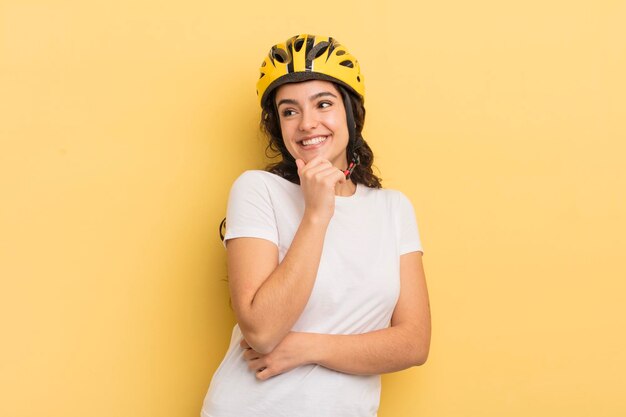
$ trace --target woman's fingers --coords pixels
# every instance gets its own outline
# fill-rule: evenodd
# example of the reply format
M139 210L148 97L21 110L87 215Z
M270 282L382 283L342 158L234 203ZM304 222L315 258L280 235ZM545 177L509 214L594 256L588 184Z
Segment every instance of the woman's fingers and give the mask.
M243 356L246 361L249 361L258 359L262 356L260 354L252 349L248 349L244 351Z
M330 162L319 157L316 157L300 169L299 174L301 178L303 177L310 178L314 177L316 173L327 168L332 167L332 165Z
M341 173L341 171L332 165L329 161L325 160L312 160L312 165L307 165L304 170L303 168L300 175L301 179L304 179L309 181L313 181L315 180L320 181L329 175L336 173Z
M265 361L265 356L257 352L249 346L245 339L241 339L240 346L243 350L243 356L247 363L248 367L250 371L255 372L256 379L264 380L274 375L268 371Z
M305 165L304 161L301 159L296 159L296 167L297 165L298 174L300 174L300 172Z
M266 363L263 357L254 357L255 352L252 350L248 350L244 352L244 358L246 358L247 365L249 370L255 373L256 379L264 380L274 375L272 374L268 368Z
M347 182L345 175L342 171L337 169L334 166L333 169L328 170L324 172L324 176L328 178L327 179L331 180L333 184L342 184Z
M260 380L266 380L275 375L273 374L272 374L268 368L261 368L263 369L259 369L256 373L256 378Z
M297 160L298 172L301 188L304 195L305 207L306 213L319 219L325 220L329 221L334 212L335 202L335 192L337 184L345 182L345 175L329 161L318 156L306 163L302 160Z
M255 360L251 360L247 361L249 370L255 372L265 368L264 364L262 363L260 359L253 359Z
M267 367L263 360L259 359L248 361L248 367L250 371L254 372L257 379L263 380L267 379L275 374L271 369Z

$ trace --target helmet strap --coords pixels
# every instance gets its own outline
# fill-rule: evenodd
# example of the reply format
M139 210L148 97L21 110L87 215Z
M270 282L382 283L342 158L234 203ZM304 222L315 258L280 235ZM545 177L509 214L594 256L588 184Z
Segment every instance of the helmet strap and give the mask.
M280 127L280 115L275 100L275 91L272 91L267 99L272 102L271 103L276 123L279 127L277 132L282 143L282 148L284 149L279 149L284 162L290 165L296 166L295 161L293 157L286 148Z
M343 171L344 175L345 175L346 179L350 179L350 177L356 166L360 164L360 158L358 154L359 153L354 152L352 158L351 162L349 164L347 169Z
M352 108L352 101L348 92L342 86L338 86L343 99L346 114L347 124L349 135L349 139L346 152L350 159L347 169L343 171L347 179L349 179L356 166L360 164L360 157L356 151L360 147L360 143L357 143L356 132L356 125Z

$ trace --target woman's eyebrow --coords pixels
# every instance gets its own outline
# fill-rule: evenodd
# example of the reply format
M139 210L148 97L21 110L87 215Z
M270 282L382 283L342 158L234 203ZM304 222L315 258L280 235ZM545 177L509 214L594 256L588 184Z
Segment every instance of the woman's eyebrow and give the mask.
M337 98L337 96L331 92L327 91L323 91L315 94L310 97L309 96L309 101L313 101L319 99L320 97L329 96L336 98ZM280 105L285 104L298 105L297 101L293 99L282 99L277 103L277 107L280 107Z
M336 98L338 97L334 94L328 91L324 91L314 95L309 98L310 101L313 101L321 97L328 96L330 96Z
M297 105L298 103L296 100L292 99L282 99L277 103L277 107L280 107L281 104L288 104Z

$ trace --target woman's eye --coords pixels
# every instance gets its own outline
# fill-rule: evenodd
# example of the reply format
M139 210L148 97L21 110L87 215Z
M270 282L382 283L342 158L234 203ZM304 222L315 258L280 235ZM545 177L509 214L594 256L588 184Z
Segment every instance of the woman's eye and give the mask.
M282 113L283 117L287 117L292 115L295 114L295 111L290 109L286 109L285 111L284 109Z
M332 104L332 103L325 101L321 102L319 104L320 109L321 108L327 108L331 106Z

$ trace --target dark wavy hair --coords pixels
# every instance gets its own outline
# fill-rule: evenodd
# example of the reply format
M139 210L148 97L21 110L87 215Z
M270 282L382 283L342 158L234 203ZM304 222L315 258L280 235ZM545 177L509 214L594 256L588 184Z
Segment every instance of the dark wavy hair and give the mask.
M270 158L283 157L280 161L267 165L266 170L282 177L295 184L299 184L300 182L295 161L287 149L283 140L280 125L279 115L275 103L276 89L269 94L263 106L260 126L262 131L267 135L269 141L265 154ZM351 105L353 117L356 126L354 131L355 137L353 148L358 155L361 163L356 166L350 177L356 183L372 188L381 188L382 179L374 174L372 168L374 156L372 150L362 136L365 116L365 110L362 98L345 87L333 83L344 99L344 104L347 100ZM348 149L347 158L351 159L351 153Z

